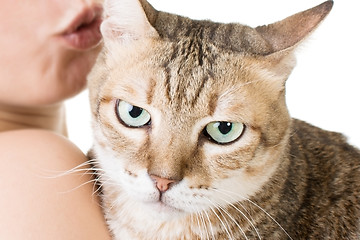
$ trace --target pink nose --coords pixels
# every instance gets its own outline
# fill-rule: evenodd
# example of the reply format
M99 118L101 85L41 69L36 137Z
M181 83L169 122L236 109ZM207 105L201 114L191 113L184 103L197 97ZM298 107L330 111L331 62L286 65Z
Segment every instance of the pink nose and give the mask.
M170 186L170 184L176 182L175 180L172 180L159 177L154 175L150 175L151 179L155 182L156 186L160 192L164 192L168 190Z

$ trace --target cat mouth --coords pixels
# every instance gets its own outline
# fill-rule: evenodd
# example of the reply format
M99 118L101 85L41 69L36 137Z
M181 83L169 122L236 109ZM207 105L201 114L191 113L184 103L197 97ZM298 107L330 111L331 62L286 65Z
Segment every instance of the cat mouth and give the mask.
M86 50L91 48L97 46L102 38L100 31L100 27L102 20L102 14L103 10L101 6L97 5L90 8L87 8L80 12L70 23L66 29L61 35L61 37L67 46L74 49L79 50Z
M167 214L176 214L183 213L185 212L181 210L163 202L164 201L157 201L150 204L151 208L157 212L162 214L166 213Z

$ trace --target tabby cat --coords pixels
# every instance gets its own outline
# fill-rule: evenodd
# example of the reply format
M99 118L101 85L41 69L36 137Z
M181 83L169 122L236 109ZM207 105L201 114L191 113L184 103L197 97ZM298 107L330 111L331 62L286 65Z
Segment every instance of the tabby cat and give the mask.
M331 10L333 2L328 1L318 6L269 25L253 28L239 24L226 24L195 20L155 10L146 0L106 0L104 4L105 12L101 29L104 39L104 48L89 78L89 86L95 139L92 154L94 166L101 189L103 208L109 228L115 239L129 240L264 239L360 239L360 151L349 145L341 134L325 131L289 116L285 101L285 83L295 65L294 49L318 26Z

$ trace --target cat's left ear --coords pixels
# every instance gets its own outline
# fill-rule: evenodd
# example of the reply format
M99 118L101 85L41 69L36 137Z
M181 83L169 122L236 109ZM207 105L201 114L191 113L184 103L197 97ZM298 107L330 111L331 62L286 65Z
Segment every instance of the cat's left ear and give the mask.
M101 32L104 39L105 45L115 41L118 43L132 41L146 37L154 37L158 36L156 31L150 23L156 17L157 11L150 6L145 0L104 0L104 18L103 22L101 26Z
M270 44L273 50L272 53L275 53L288 50L292 50L294 48L303 40L311 34L328 14L332 8L333 4L333 1L327 1L315 7L302 12L298 13L283 20L272 24L255 28L258 33Z

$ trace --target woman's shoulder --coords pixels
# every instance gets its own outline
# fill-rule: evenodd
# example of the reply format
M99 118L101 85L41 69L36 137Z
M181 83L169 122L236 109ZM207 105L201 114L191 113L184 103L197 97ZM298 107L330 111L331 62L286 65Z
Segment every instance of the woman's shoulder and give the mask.
M37 129L26 129L24 130L6 131L0 133L0 164L7 169L25 169L33 171L40 175L40 171L48 172L47 174L64 172L82 165L87 161L87 159L83 152L74 144L70 140L63 136L50 131Z
M86 163L87 158L73 143L63 136L44 130L29 130L4 131L0 135L0 188L4 197L0 198L0 210L1 214L0 227L0 239L109 239L108 233L102 212L97 199L93 192L94 186L89 167Z
M33 129L23 129L25 130L6 131L0 133L0 151L1 155L10 157L10 156L14 157L24 155L33 154L28 157L35 155L44 156L53 155L57 157L61 157L61 155L65 155L70 154L80 158L82 158L78 160L83 161L85 156L73 143L63 136L50 131L45 130Z

